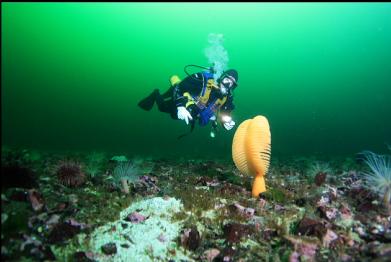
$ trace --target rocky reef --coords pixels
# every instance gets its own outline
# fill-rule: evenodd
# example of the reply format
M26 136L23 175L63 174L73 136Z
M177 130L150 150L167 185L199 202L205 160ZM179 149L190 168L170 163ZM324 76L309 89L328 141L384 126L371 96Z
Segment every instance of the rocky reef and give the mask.
M367 165L350 157L342 158L315 159L311 157L273 158L266 179L267 190L256 199L251 196L251 178L240 174L231 161L194 159L184 160L147 159L92 153L39 152L31 150L3 149L2 160L2 199L1 257L3 261L217 261L389 261L391 254L391 217L382 197L366 185L365 178L369 171ZM118 166L121 161L128 161L132 164L127 193L118 182ZM121 168L121 178L125 176L126 170ZM71 165L66 159L74 159ZM67 163L65 171L59 171Z

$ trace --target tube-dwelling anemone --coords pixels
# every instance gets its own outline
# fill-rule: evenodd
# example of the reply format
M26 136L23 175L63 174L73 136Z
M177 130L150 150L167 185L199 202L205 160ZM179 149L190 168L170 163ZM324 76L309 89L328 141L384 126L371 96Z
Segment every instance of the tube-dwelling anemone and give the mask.
M363 172L367 188L378 194L383 199L384 204L388 209L391 215L391 155L378 155L370 151L363 151L364 161L371 170L367 172Z
M73 161L69 160L64 160L59 162L58 167L56 173L59 180L61 184L62 184L69 187L77 187L82 185L86 181L86 177L83 171L82 170L82 165L78 162Z

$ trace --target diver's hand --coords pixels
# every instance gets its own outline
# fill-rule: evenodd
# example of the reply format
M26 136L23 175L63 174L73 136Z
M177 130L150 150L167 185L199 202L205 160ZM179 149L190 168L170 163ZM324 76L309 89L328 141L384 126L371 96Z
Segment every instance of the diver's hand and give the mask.
M225 122L223 125L226 130L229 130L233 128L235 124L235 122L231 120L230 122Z
M227 130L229 130L233 128L235 124L235 122L233 121L231 116L227 115L223 115L221 119L223 123L224 128Z
M189 123L189 119L192 120L192 117L190 113L185 107L182 106L177 108L177 115L178 119L183 120L188 124Z

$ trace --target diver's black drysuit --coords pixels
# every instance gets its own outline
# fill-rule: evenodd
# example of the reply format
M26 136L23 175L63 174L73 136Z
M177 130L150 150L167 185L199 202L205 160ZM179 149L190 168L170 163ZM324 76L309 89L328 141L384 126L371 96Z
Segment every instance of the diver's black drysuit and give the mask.
M139 102L138 105L143 109L148 111L152 109L155 101L159 110L159 111L169 113L173 119L178 119L177 114L177 107L183 106L189 111L193 118L192 124L194 125L194 121L199 117L199 113L203 110L194 103L190 105L186 106L189 101L189 97L183 95L186 93L190 94L194 98L201 96L201 92L204 92L205 86L207 81L205 73L200 72L187 77L176 85L170 87L164 94L160 94L159 90L155 89L150 95ZM233 93L227 93L225 102L216 110L229 116L234 107L233 100ZM217 99L221 99L225 97L219 90L213 89L210 93L209 98L205 106L206 107L210 106Z

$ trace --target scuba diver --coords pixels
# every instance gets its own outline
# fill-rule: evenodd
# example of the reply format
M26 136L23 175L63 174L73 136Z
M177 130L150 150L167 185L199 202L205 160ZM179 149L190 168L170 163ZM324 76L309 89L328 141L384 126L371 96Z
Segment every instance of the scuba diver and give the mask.
M189 65L184 68L187 77L181 81L177 75L171 76L170 81L171 86L164 94L160 94L159 90L155 89L149 96L141 100L138 104L141 108L147 111L151 110L155 102L161 112L169 113L173 119L185 120L186 124L191 124L191 129L189 133L193 131L197 119L200 126L205 126L211 121L212 129L210 135L213 139L217 130L218 122L220 122L225 129L229 130L233 128L235 124L230 114L234 108L233 99L233 91L237 86L238 78L238 74L236 70L232 69L223 72L221 76L215 82L213 69L195 65ZM190 75L187 70L189 66L207 69ZM178 139L187 135L187 133L178 137Z

